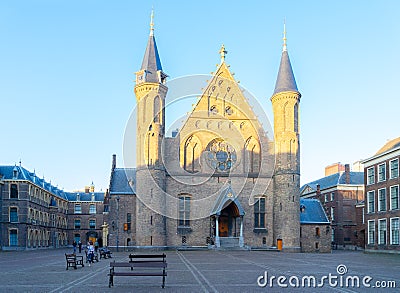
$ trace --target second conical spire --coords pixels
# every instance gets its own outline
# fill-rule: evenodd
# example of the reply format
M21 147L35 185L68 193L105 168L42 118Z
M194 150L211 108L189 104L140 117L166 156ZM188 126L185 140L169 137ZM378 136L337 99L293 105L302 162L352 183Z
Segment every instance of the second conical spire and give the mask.
M293 72L291 64L287 50L286 37L286 26L284 25L283 47L280 65L277 79L275 87L274 94L281 93L279 92L293 91L298 92L297 86Z
M154 24L153 20L154 16L153 10L151 16L150 29L150 33L146 49L142 63L141 70L146 70L146 82L158 82L159 80L157 75L157 71L162 71L162 67L160 58L158 52L156 43L154 35Z

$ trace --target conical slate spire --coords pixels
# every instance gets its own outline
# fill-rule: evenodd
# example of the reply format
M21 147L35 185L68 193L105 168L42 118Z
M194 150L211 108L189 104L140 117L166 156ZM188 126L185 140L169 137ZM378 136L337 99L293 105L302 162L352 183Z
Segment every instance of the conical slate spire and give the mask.
M146 81L149 82L159 82L158 76L157 75L157 71L162 71L162 68L160 58L158 52L154 35L154 34L153 11L151 17L150 29L150 33L149 38L146 49L142 64L141 69L146 71Z
M284 25L283 49L281 59L280 66L276 83L275 87L274 94L281 93L279 92L293 91L298 92L298 91L295 79L287 50L286 39L286 29Z

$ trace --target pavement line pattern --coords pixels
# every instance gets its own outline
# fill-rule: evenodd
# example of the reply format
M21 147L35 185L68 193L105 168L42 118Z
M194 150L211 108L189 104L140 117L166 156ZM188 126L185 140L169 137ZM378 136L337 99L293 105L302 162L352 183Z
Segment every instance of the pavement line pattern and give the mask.
M189 270L195 278L204 291L205 292L209 292L203 284L199 279L196 274L197 273L212 290L215 293L219 293L218 291L206 278L197 268L197 267L190 262L181 252L177 251L177 253L181 260Z
M270 270L272 268L269 266L265 265L254 262L246 259L237 257L226 253L218 252L217 253L233 259L236 259L241 261L250 264L266 269ZM330 287L332 290L340 292L357 293L357 291L354 291L347 288L340 288ZM273 270L283 274L287 272L281 270L277 270L275 267ZM296 261L298 261L297 259ZM305 262L304 260L303 262Z
M93 278L101 274L102 274L108 270L108 267L104 268L98 269L97 270L88 274L86 274L79 278L74 280L55 289L51 291L50 292L50 293L54 293L56 292L58 293L65 292L72 289L77 286L85 282L89 279Z

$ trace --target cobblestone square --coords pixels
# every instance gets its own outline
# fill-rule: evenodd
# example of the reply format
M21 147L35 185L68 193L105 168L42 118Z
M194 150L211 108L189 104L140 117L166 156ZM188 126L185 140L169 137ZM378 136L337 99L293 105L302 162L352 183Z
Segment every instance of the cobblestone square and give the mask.
M38 251L0 252L0 292L160 292L346 292L399 292L400 284L400 255L376 254L367 254L357 251L335 251L331 254L286 253L259 251L166 251L168 266L165 290L161 288L161 277L114 277L114 287L108 288L109 261L128 261L129 252L113 252L113 259L102 259L90 266L86 265L75 270L70 268L67 272L64 253L71 253L73 249L55 249ZM359 278L360 283L358 288L350 282L346 287L346 280L347 276ZM370 286L369 288L363 285L362 281L365 276L372 277L366 284ZM265 287L260 287L257 282L265 283L265 273L268 281ZM309 277L315 277L315 288L309 281ZM392 286L392 288L377 288L377 285ZM279 276L281 284L277 284ZM300 281L296 288L296 280ZM342 285L339 283L342 275ZM319 287L322 279L323 286ZM327 279L331 274L331 280Z

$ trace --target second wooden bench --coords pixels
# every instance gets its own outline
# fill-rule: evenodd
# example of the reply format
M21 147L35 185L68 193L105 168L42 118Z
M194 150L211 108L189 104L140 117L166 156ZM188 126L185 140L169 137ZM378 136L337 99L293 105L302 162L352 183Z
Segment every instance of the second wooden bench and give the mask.
M114 286L114 276L162 276L162 288L166 287L165 286L165 277L167 276L166 267L167 269L166 255L164 254L159 255L151 254L130 254L129 256L130 262L116 262L114 261L110 263L109 283L109 287ZM130 270L120 270L116 271L116 268L130 268Z

